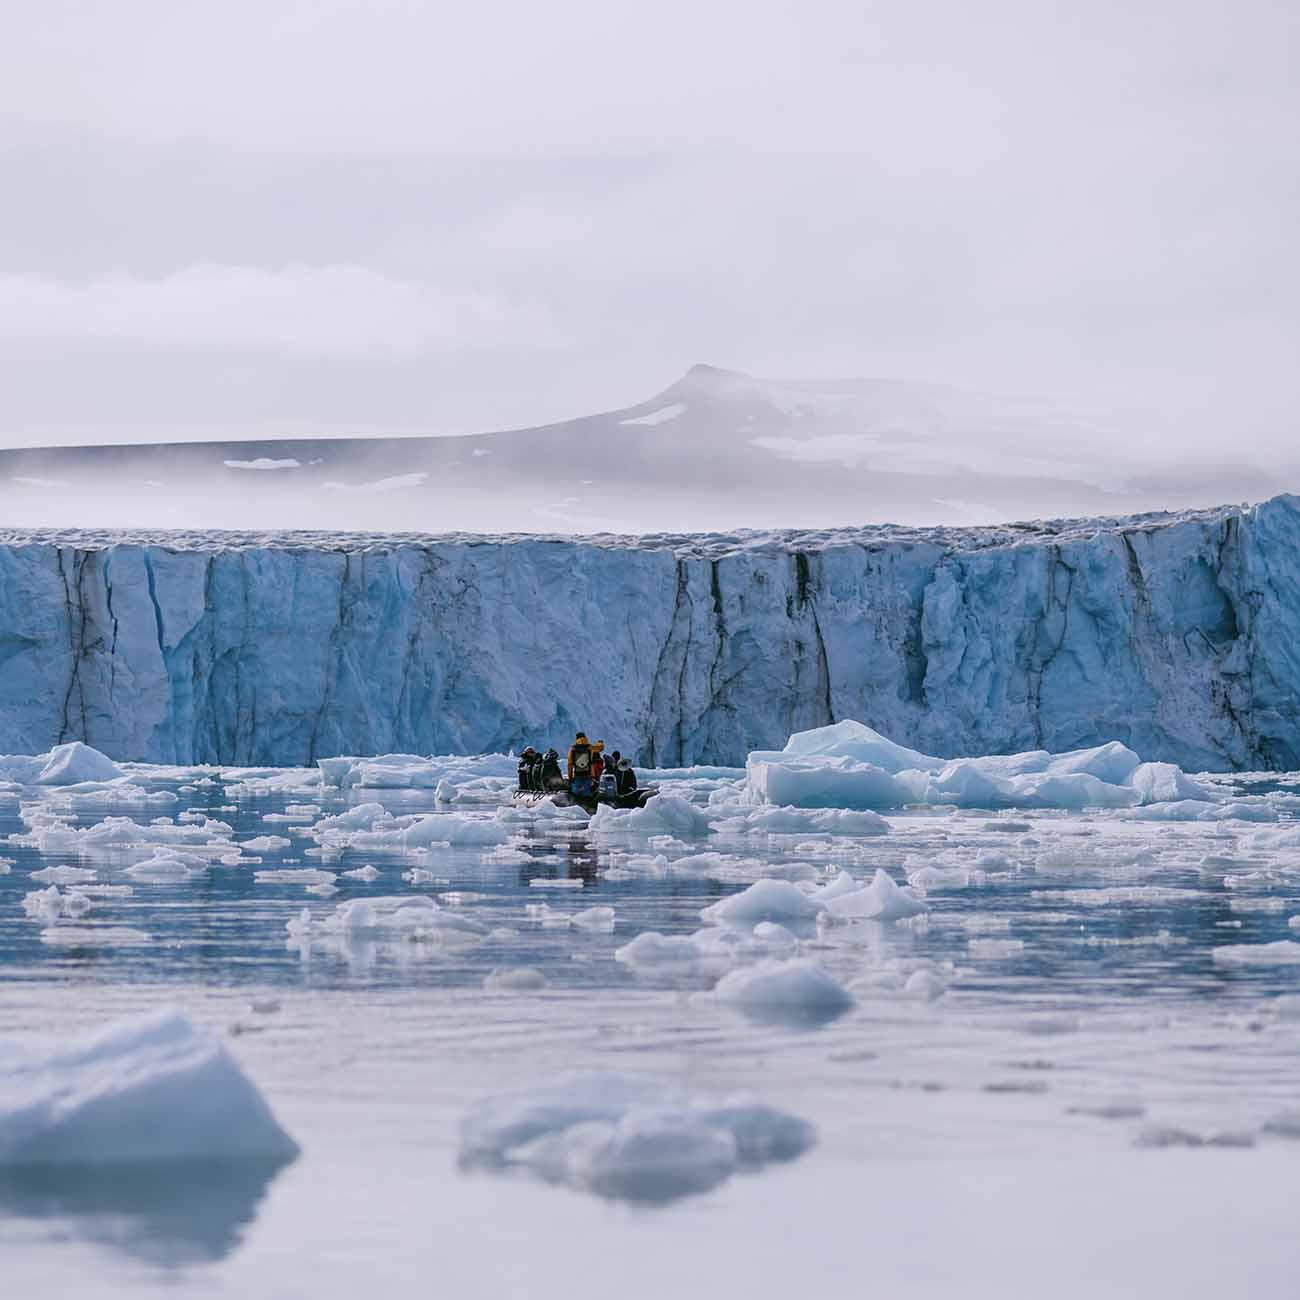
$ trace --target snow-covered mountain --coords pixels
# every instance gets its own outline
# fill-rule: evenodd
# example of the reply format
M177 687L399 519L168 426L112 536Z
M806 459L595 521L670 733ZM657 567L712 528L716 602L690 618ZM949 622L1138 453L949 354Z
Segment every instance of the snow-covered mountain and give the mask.
M887 528L632 538L60 533L0 533L0 749L32 754L77 737L119 759L296 764L343 753L504 751L528 742L562 744L581 726L650 764L741 763L750 750L778 748L793 731L851 717L931 755L1071 749L1112 740L1188 768L1300 767L1300 497L1279 497L1255 508L967 530Z
M1258 499L1299 485L1280 464L1263 474L1242 465L1209 470L1147 457L1146 440L1096 414L1042 400L1003 398L937 385L881 380L779 384L698 365L664 391L635 406L544 427L455 438L358 438L101 446L0 451L0 505L10 526L313 528L589 532L847 526L870 522L982 524L1014 519L1203 506L1226 500Z

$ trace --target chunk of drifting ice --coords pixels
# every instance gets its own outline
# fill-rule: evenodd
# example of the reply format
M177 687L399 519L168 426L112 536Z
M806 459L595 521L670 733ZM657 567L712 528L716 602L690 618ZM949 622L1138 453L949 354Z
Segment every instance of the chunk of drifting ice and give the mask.
M57 924L43 929L40 934L40 941L48 946L65 947L126 947L143 946L153 942L148 933L132 927L111 925L99 926L94 925L84 926Z
M1211 793L1189 777L1174 764L1159 762L1148 762L1137 765L1125 783L1137 793L1142 804L1164 803L1178 801L1192 801L1209 802L1213 800Z
M826 1023L845 1013L854 1003L852 995L815 963L801 959L788 961L763 961L752 967L732 971L720 980L714 991L718 999L756 1020L812 1025Z
M379 877L381 873L370 864L360 868L349 870L342 873L343 877L362 881L368 883L373 881Z
M267 835L253 838L236 844L239 850L255 854L276 851L291 846L291 840L279 836Z
M647 838L666 834L677 837L698 838L710 833L710 820L707 814L679 796L663 793L648 800L644 807L622 810L607 804L600 804L590 822L590 828L596 835Z
M569 917L570 924L580 929L595 932L611 932L615 927L616 921L615 908L607 906L595 906L576 913Z
M27 893L22 900L22 907L29 918L37 920L55 920L64 914L65 900L57 885L51 885L46 889Z
M531 856L527 852L509 845L499 845L481 854L480 861L486 864L516 864L531 861Z
M1300 964L1300 944L1290 940L1279 940L1271 943L1226 945L1212 948L1212 958L1218 964L1234 966L1277 965Z
M863 883L852 876L850 872L841 870L826 884L819 888L813 896L824 904L841 895L855 892L863 888Z
M983 872L973 872L963 867L947 867L928 866L908 871L908 881L911 886L924 891L952 889L956 890L965 889L971 884L983 884Z
M0 1166L92 1166L160 1161L265 1159L283 1161L296 1156L298 1148L277 1122L263 1098L215 1036L175 1012L161 1012L116 1023L87 1035L40 1048L14 1041L0 1051Z
M700 915L706 922L751 927L761 922L807 922L815 919L825 906L820 900L805 893L789 881L761 879L745 890L702 909Z
M207 870L208 864L196 856L159 849L150 857L126 869L124 874L132 879L146 883L180 883L202 875Z
M335 912L321 920L320 927L323 931L348 936L376 932L409 932L428 922L429 917L440 910L432 898L420 895L352 899L336 905ZM290 921L287 926L291 933L305 933L312 928L310 914L303 911L298 922Z
M81 868L65 865L42 869L31 873L30 878L39 883L51 885L83 883L95 880L97 873L95 869Z
M357 805L342 813L326 817L315 824L313 829L317 832L332 831L352 831L372 829L378 821L392 820L392 814L379 802L365 802Z
M943 765L943 760L933 758L895 743L866 725L852 720L792 734L780 753L758 753L760 759L786 760L793 758L845 758L872 765L888 773L896 773L908 770L932 770Z
M435 844L450 844L455 846L474 845L487 846L506 843L511 836L508 827L494 819L466 814L429 814L420 818L415 824L403 831L377 834L400 837L400 847L431 846Z
M336 876L334 872L310 868L284 868L256 871L254 875L254 884L293 884L309 886L333 886Z
M607 1197L639 1202L661 1203L712 1189L741 1167L757 1169L771 1162L797 1158L815 1143L815 1131L805 1121L770 1107L746 1102L720 1104L685 1094L659 1081L623 1075L589 1075L516 1094L486 1099L468 1113L461 1127L461 1163L467 1167L493 1168L524 1167L552 1182L560 1182Z
M704 963L710 955L693 938L684 936L668 936L652 931L644 931L628 944L616 949L614 959L640 972L683 972Z
M904 749L860 724L847 722L793 736L782 752L754 751L747 760L746 781L750 798L766 803L795 805L806 808L893 808L909 802L931 804L951 803L968 807L1084 808L1093 806L1123 808L1152 800L1189 799L1210 803L1217 798L1170 764L1143 764L1137 754L1118 742L1062 754L1035 751L1014 755L944 760Z
M849 920L862 919L884 922L892 922L927 913L930 906L910 889L899 887L883 869L878 868L870 884L852 892L846 892L830 899L826 906L829 913L836 918Z
M118 765L101 752L78 740L54 747L46 757L46 761L34 783L41 785L64 786L88 782L102 782L114 780L124 775Z
M747 770L747 785L752 796L764 803L819 809L843 809L864 810L900 807L919 798L915 785L904 782L879 767L845 758L817 760L776 761L759 754L750 754Z
M834 808L813 809L771 805L765 805L751 811L742 820L740 829L750 832L801 834L814 833L854 836L871 836L889 833L889 823L877 814L869 811Z

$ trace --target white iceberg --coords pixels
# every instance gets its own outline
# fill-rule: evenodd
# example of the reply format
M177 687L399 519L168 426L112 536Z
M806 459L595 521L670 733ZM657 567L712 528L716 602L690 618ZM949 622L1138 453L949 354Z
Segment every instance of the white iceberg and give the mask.
M836 1018L851 1008L855 1002L852 995L821 967L809 960L796 959L787 961L772 960L762 961L753 966L734 970L722 978L714 990L715 996L753 1019L798 1024L821 1024Z
M11 1039L0 1053L0 1166L87 1166L164 1161L285 1160L297 1155L298 1147L277 1122L268 1105L219 1040L178 1013L165 1011L118 1022L68 1041L36 1046Z
M696 1096L658 1080L611 1073L582 1076L480 1102L467 1113L460 1130L460 1156L463 1167L490 1169L524 1168L551 1182L566 1184L608 1198L660 1204L715 1188L740 1169L756 1170L772 1162L796 1159L815 1143L816 1131L804 1120L761 1103Z
M989 808L1124 808L1177 801L1195 801L1207 807L1220 799L1170 763L1144 763L1136 753L1118 742L1056 754L1041 750L1016 754L946 760L903 748L861 723L848 721L792 735L782 751L752 751L747 760L746 781L747 796L754 802L822 809L886 809L918 804Z
M805 893L790 881L763 878L740 892L702 909L701 916L706 922L752 927L762 922L793 923L814 921L825 905L822 901Z

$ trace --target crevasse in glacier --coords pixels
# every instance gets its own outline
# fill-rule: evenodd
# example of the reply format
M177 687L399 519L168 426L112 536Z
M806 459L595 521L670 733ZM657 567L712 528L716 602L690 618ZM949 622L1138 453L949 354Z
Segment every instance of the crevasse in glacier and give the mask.
M79 738L119 760L301 764L337 754L503 752L527 743L563 743L579 725L653 765L737 763L801 730L855 717L924 755L1064 752L1118 740L1145 756L1195 768L1300 766L1300 498L1280 497L1255 507L969 530L887 528L725 536L567 539L536 537L52 533L0 533L0 750L33 753Z

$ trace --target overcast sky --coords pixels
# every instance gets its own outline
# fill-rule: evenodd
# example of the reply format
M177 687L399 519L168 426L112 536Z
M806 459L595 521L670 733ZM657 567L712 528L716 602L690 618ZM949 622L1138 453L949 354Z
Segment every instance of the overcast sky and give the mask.
M1059 6L1037 0L739 3L622 0L446 4L393 0L5 0L0 39L0 443L211 435L470 431L541 422L646 399L697 360L773 377L899 376L1016 392L1058 392L1153 410L1160 433L1263 449L1295 440L1300 400L1300 162L1300 7L1291 0L1098 0Z

